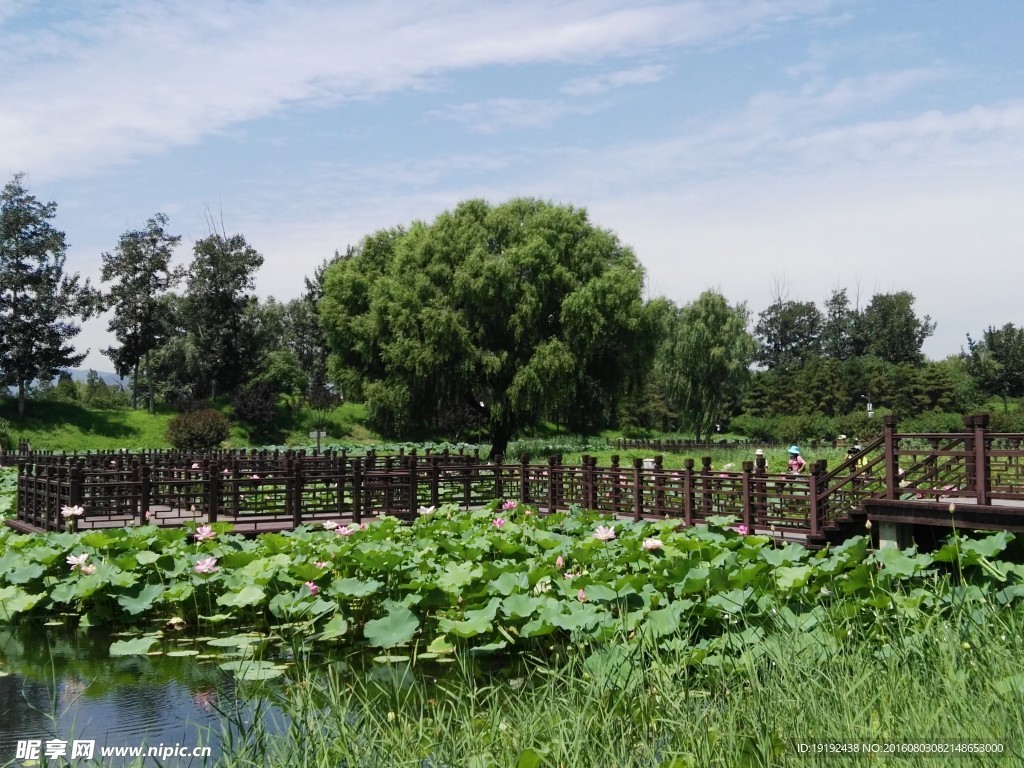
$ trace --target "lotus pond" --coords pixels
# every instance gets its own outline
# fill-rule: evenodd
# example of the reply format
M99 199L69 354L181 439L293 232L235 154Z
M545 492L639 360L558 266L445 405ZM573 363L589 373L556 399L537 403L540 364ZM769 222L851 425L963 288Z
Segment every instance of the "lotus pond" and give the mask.
M186 702L172 728L217 722L216 737L230 739L224 764L395 764L392 749L409 765L521 764L699 765L752 749L756 765L780 762L802 708L812 707L818 733L840 727L897 728L876 710L906 711L940 700L945 684L974 685L988 712L971 725L938 714L925 726L903 723L898 732L920 739L950 725L992 738L1024 725L1019 667L1024 567L1012 535L955 536L933 553L870 548L866 536L817 552L748 534L729 517L684 531L673 521L629 523L581 510L547 516L516 502L496 501L481 510L425 509L412 526L384 517L363 526L330 524L246 540L223 525L175 530L148 527L30 536L0 531L0 623L9 626L1 648L8 671L45 688L50 703L73 681L105 680L123 671ZM60 645L100 644L91 667L61 667L28 649ZM853 711L843 697L850 685L865 685L866 711ZM195 702L202 691L217 691L216 718ZM870 702L891 678L902 682L887 702ZM616 728L632 746L621 754L606 739ZM319 743L321 763L298 743ZM962 694L947 711L962 718ZM367 687L367 679L388 681L383 689ZM39 641L38 627L58 621Z

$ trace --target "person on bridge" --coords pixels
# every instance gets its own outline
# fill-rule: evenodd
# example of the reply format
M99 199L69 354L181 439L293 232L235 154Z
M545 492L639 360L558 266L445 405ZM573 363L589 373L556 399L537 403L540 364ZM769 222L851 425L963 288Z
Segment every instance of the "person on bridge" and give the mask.
M806 462L801 455L798 446L792 445L788 450L789 455L788 468L788 473L793 474L800 474L804 472L806 468Z

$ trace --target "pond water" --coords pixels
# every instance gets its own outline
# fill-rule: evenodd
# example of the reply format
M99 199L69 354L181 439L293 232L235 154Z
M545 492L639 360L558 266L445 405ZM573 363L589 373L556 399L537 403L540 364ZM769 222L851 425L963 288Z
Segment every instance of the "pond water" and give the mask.
M519 668L505 659L474 656L454 665L452 657L430 661L424 652L414 665L406 656L379 656L355 646L294 650L286 639L242 632L192 638L179 633L154 632L144 636L152 641L149 654L111 655L111 644L140 636L140 631L120 638L102 630L53 624L44 626L0 627L0 766L23 765L18 745L34 739L40 745L37 765L56 764L45 757L47 741L62 741L67 765L139 766L140 760L101 751L140 747L168 750L143 762L147 765L211 767L227 739L241 743L258 718L260 732L272 734L286 728L287 720L273 697L300 676L293 659L301 652L307 674L321 675L331 670L351 680L357 678L376 691L394 694L413 685L435 686L448 675L466 673L482 678L506 677ZM93 761L71 759L76 742L92 742ZM210 747L208 755L181 754L198 747ZM241 673L221 667L243 664ZM278 677L258 679L268 672Z
M159 639L152 649L161 655L109 656L112 639L109 633L47 627L0 628L0 766L18 758L18 744L32 739L41 742L39 760L45 766L46 741L65 741L63 756L71 760L75 741L92 742L94 764L115 766L129 764L135 759L101 756L101 750L142 746L159 748L164 758L158 764L176 766L209 766L211 757L180 756L182 748L209 747L213 758L219 754L223 730L250 727L255 716L263 719L268 731L278 727L280 714L271 707L248 704L255 684L240 684L231 673L220 668L225 656L207 659L194 656L167 656L178 649L202 647L196 641ZM157 765L156 758L144 764Z

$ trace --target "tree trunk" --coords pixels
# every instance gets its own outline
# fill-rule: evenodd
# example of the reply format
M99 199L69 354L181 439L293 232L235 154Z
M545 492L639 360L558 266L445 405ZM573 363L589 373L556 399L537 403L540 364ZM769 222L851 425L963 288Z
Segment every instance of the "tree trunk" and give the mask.
M504 456L512 435L512 430L511 426L504 422L492 426L491 433L491 448L487 458L488 462L500 463L504 460Z
M26 392L25 381L23 380L19 380L18 385L18 411L19 417L23 417L25 410Z
M150 350L147 350L145 354L145 370L147 379L148 397L148 409L151 414L155 412L154 397L154 385L151 372L150 355Z
M136 410L138 407L138 361L136 361L133 367L132 396L132 410Z

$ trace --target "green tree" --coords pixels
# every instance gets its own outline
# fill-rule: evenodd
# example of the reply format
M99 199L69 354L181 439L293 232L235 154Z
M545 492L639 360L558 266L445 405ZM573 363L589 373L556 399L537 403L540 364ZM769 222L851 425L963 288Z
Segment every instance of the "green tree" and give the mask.
M902 291L895 293L874 295L862 315L862 330L866 353L894 364L904 363L919 364L925 359L921 350L924 340L934 332L935 324L928 315L918 318L913 308L916 299L910 292Z
M103 350L104 354L111 359L119 376L132 376L132 409L138 407L139 364L144 361L146 379L148 383L148 406L151 413L154 408L154 386L150 368L152 351L165 341L166 322L158 313L161 297L181 280L184 271L170 266L174 250L181 238L164 231L169 219L164 214L158 213L147 221L145 230L129 230L122 234L114 251L102 254L101 281L114 283L105 298L108 307L115 312L107 327L121 345Z
M820 354L820 338L822 327L822 315L813 302L800 302L784 300L780 297L769 307L760 313L754 331L758 345L755 361L771 369L778 367L785 369L800 365Z
M17 387L19 415L24 414L26 389L31 380L51 380L61 369L78 366L88 353L77 353L70 341L81 331L75 320L88 318L100 308L100 297L87 281L81 282L78 274L65 274L66 250L65 235L51 224L56 214L56 202L43 203L28 192L23 183L24 174L15 174L0 193L0 367L4 383Z
M255 273L263 263L263 257L239 234L231 236L215 233L195 243L193 260L188 269L181 317L194 350L201 351L200 357L193 359L194 368L193 393L208 392L211 399L220 391L227 392L246 378L246 373L258 350L257 342L246 318L257 298L249 292L254 288Z
M332 355L332 369L350 398L361 395L373 425L391 435L435 426L442 415L463 403L484 416L491 437L491 459L501 459L512 436L546 418L563 418L573 427L592 423L596 417L614 419L617 401L629 377L642 375L652 344L652 325L642 299L643 272L633 252L608 231L592 226L584 210L530 199L516 199L494 207L481 200L466 201L429 224L380 231L366 238L359 248L327 267L320 315Z
M305 291L302 297L286 304L286 339L288 346L297 358L308 376L308 394L328 386L328 359L329 353L327 341L320 319L319 305L324 293L324 277L330 264L342 258L341 254L337 252L332 260L321 263L316 269L312 278L305 277Z
M723 411L727 403L737 400L750 374L749 366L756 352L756 343L747 330L749 315L744 305L730 306L724 297L712 291L706 291L693 303L677 311L670 319L657 358L657 365L670 397L670 403L680 417L681 426L692 431L698 441L709 438L715 431L715 425L726 415Z
M1008 398L1024 395L1024 328L1017 328L1011 323L1007 323L1001 328L990 327L983 332L982 339L977 341L967 335L968 349L963 355L969 373L986 394L998 396L1003 400L1004 411L1008 410Z
M847 290L836 288L825 302L819 341L822 355L832 360L846 361L864 352L859 348L858 331L860 312L850 306Z

